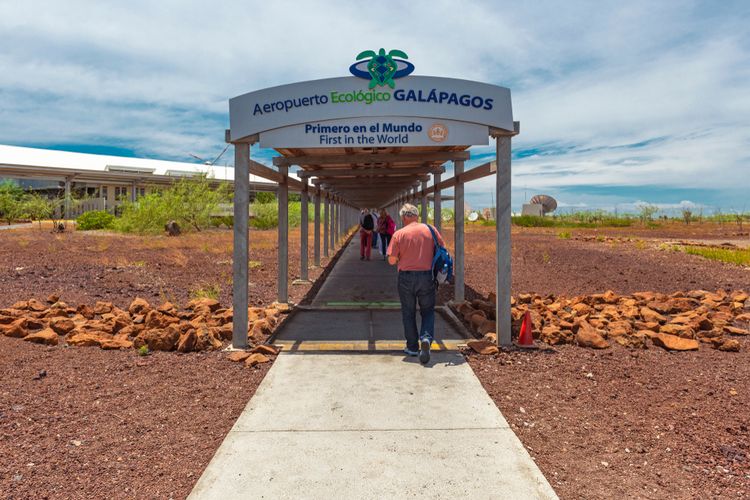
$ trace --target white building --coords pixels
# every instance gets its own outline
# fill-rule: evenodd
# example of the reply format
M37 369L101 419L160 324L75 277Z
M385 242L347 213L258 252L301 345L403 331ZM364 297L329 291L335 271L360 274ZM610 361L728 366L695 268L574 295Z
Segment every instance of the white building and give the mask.
M82 153L43 149L0 145L0 181L7 179L15 180L25 188L61 196L67 192L72 192L78 197L87 199L79 211L98 209L112 210L125 200L133 201L155 187L171 185L177 178L208 173L209 178L219 182L234 182L234 168L224 166L209 166L200 164ZM276 191L277 183L250 174L251 191Z

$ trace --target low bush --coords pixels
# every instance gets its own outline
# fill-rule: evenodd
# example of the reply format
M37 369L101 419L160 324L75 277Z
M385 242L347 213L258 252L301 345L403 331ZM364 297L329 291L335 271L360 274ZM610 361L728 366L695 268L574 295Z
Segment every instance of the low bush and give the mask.
M180 179L171 188L152 192L140 198L135 202L123 204L121 217L115 222L115 229L125 232L132 232L144 234L157 234L163 232L165 224L171 220L175 220L183 231L200 231L211 225L211 214L216 212L220 204L229 200L229 186L225 184L217 188L213 187L209 179L204 175L192 178Z
M210 299L218 300L221 292L221 286L218 284L207 284L200 287L190 290L189 294L192 299L211 298Z
M270 229L278 227L278 203L276 201L269 203L264 203L256 202L251 205L251 213L250 226L256 229ZM290 202L288 205L288 219L289 227L299 227L301 223L301 202ZM308 204L308 219L312 222L314 215L314 207Z
M735 264L739 265L750 266L750 249L732 248L723 248L695 246L678 247L687 254L696 255L712 260Z
M526 227L548 227L571 228L588 228L611 227L630 227L633 223L633 219L629 218L620 218L599 213L579 213L571 215L551 216L538 216L524 215L512 217L512 223L517 226Z
M79 216L76 220L77 228L81 230L95 230L110 229L114 228L115 216L105 211L89 211Z

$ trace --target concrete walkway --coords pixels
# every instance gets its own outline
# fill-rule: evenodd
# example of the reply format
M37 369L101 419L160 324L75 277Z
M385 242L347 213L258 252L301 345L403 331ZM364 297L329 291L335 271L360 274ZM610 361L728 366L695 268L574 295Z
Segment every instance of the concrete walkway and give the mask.
M370 262L360 260L359 236L355 236L348 244L313 300L309 308L296 310L277 331L271 341L286 352L293 351L341 351L345 350L375 352L390 351L402 351L405 346L397 286L397 272L395 267L387 264L380 253L373 249ZM438 308L435 320L435 337L434 350L455 349L466 342L466 336L460 323L447 308Z
M447 350L436 351L426 367L401 352L404 346L396 285L396 271L373 252L373 261L359 261L359 239L355 236L328 277L309 310L297 310L282 327L275 342L285 347L190 494L190 499L285 498L302 499L466 498L555 499L556 495L459 352ZM452 349L465 340L451 322L437 314L435 349ZM294 352L311 343L324 349ZM358 353L343 353L348 342Z
M334 307L339 304L368 303L382 303L386 305L392 304L394 308L399 306L398 290L396 286L397 274L396 268L383 260L382 254L373 248L370 261L360 261L360 237L356 235L351 240L312 302L314 307Z
M34 225L31 223L20 223L18 224L4 225L0 225L0 230L10 230L28 228L30 228Z
M460 354L457 352L434 353L432 362L423 368L414 358L380 354L281 354L215 455L189 497L195 499L279 498L310 499L352 498L358 499L409 498L557 498L554 492Z

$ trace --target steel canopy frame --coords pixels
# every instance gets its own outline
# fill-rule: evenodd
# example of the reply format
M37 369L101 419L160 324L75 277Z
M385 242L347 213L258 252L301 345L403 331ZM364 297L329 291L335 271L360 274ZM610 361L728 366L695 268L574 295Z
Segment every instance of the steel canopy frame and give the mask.
M464 172L464 162L470 158L469 145L458 144L423 146L377 146L273 147L281 156L272 160L278 171L250 159L250 146L262 140L262 128L252 135L234 134L228 129L225 138L235 146L233 301L234 312L232 344L234 348L246 348L248 329L248 287L249 233L248 229L249 173L278 182L279 222L279 251L278 302L288 302L288 243L287 194L290 189L302 192L302 212L307 214L309 198L308 193L313 193L315 204L314 257L315 265L320 265L320 231L318 220L323 224L323 255L327 257L349 228L358 223L358 211L362 208L383 208L395 216L400 204L409 201L420 203L426 221L428 196L432 194L437 227L441 226L441 190L455 186L456 227L455 236L456 272L455 301L463 300L464 277L463 184L489 175L496 174L496 253L497 257L496 296L498 345L511 345L511 247L510 234L511 212L511 137L519 133L519 124L510 118L513 128L488 122L488 135L496 139L496 160ZM308 255L308 231L305 227L301 233L301 279L307 279ZM442 180L446 161L454 162L455 176ZM232 114L237 114L237 97L230 102L230 123L235 123ZM274 140L283 142L285 135L275 130ZM291 166L300 168L296 179L289 172ZM283 125L291 131L294 118L289 118ZM316 122L315 116L305 115L307 122ZM251 94L240 96L245 104ZM429 174L433 174L433 184L428 186ZM507 110L510 114L510 98L508 90ZM324 113L319 120L330 120ZM324 215L319 214L322 200ZM400 116L390 111L389 116Z

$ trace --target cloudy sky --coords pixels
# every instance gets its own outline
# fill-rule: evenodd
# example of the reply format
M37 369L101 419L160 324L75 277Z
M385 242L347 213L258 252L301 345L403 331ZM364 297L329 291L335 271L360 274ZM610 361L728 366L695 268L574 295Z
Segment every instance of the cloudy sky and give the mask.
M411 0L370 2L342 1L289 2L281 1L27 1L0 0L0 143L193 162L190 153L212 160L224 147L224 129L228 127L227 99L249 91L295 81L347 75L348 66L361 49L398 48L406 51L420 74L479 80L511 87L515 120L520 120L522 133L513 141L513 204L517 209L525 198L540 192L554 194L563 210L601 208L628 211L642 201L668 207L696 204L709 212L750 209L750 1L603 1L531 2ZM489 206L493 195L492 178L467 185L468 202L475 207ZM492 148L475 148L472 153L477 164L493 155ZM268 151L252 152L267 162Z

